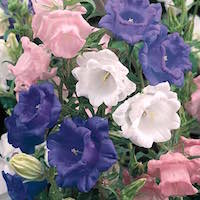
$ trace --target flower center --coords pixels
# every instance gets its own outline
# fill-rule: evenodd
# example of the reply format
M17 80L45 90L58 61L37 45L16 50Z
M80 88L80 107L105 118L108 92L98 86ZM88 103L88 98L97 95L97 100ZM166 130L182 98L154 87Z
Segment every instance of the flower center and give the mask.
M127 22L134 23L134 19L133 18L129 18L128 20L129 21Z
M111 74L108 72L106 72L103 78L103 82L105 82L105 81L109 79L107 78L109 78Z
M166 56L164 56L164 60L165 62L168 61L168 57Z
M76 156L78 156L78 154L82 154L83 153L78 150L74 148L72 150L71 148L71 152Z
M150 120L154 120L155 114L154 112L150 111L146 112L148 111L144 111L142 115L143 118L147 118L147 116Z
M39 109L40 105L41 104L39 104L34 107L37 109Z

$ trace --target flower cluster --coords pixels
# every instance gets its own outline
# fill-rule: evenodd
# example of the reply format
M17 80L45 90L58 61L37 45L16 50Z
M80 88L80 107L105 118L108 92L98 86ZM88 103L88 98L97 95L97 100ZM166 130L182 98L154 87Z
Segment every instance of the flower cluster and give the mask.
M194 1L174 1L127 0L112 0L102 1L92 0L88 1L82 0L69 1L65 0L1 0L0 5L0 104L7 116L4 120L4 126L0 131L1 138L0 143L0 200L71 199L84 200L88 199L157 200L166 200L187 196L187 199L199 198L200 173L200 141L199 137L200 107L200 87L199 64L200 38L197 13L199 4Z

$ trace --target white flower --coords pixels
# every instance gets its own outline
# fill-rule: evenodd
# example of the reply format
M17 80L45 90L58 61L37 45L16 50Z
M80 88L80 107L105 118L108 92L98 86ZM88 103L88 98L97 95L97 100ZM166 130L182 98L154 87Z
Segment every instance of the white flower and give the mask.
M120 126L122 130L122 134L125 138L129 138L133 143L141 147L150 148L152 147L153 142L164 142L170 140L171 136L171 130L180 128L180 116L176 113L180 107L180 103L177 98L177 94L171 91L170 90L170 86L168 82L164 82L159 84L155 86L148 86L144 88L143 93L139 93L134 96L130 98L117 108L113 114L113 118L116 123Z
M3 36L7 29L8 29L9 25L9 24L8 15L7 17L3 9L1 7L0 9L0 36Z
M169 7L172 7L173 8L176 15L180 14L181 13L181 9L180 8L176 8L173 0L157 0L160 2L164 2L165 3L165 7L167 11ZM192 4L193 4L194 0L185 0L185 4L188 11L190 9Z
M199 40L200 42L200 18L197 14L194 18L194 26L192 38L194 40ZM192 16L189 18L192 19Z
M193 40L197 40L200 41L200 18L197 14L194 19L194 27L192 37ZM194 47L192 47L192 51L194 52L196 57L197 57L198 60L200 60L200 52L198 52L198 49ZM192 17L194 16L190 16L191 21L192 19Z
M13 147L8 143L7 134L5 134L1 136L0 145L0 172L5 171L3 172L8 173L12 175L14 174L14 172L11 168L9 163L9 159L16 153L22 152L17 148L17 149ZM6 198L7 196L7 188L6 183L2 175L2 173L0 173L0 199L4 200L3 199L3 197Z
M11 59L8 53L8 47L7 49L6 44L4 40L0 39L0 89L6 90L9 89L9 88L7 84L7 80L11 80L13 79L13 75L11 73L8 69L8 65L10 65L5 61L11 61Z
M94 52L87 52L77 58L77 62L80 67L75 68L72 72L74 76L78 81L76 88L76 92L78 96L83 96L88 98L90 102L94 107L98 107L103 103L109 107L117 105L117 103L125 99L129 95L133 93L136 89L136 85L131 81L127 78L128 70L125 66L121 64L117 56L111 51L107 49L105 49L98 52L92 51Z

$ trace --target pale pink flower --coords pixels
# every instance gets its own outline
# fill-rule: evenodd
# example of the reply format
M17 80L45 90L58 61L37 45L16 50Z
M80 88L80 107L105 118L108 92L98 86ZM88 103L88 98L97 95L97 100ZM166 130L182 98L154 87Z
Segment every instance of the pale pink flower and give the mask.
M31 85L37 83L38 80L45 80L56 75L57 68L54 68L49 71L50 57L51 56L44 48L33 43L26 37L22 37L21 42L22 40L22 46L24 50L24 52L20 57L17 62L16 66L10 65L9 64L9 68L13 75L16 77L15 82L16 85L15 90L17 92L28 89Z
M98 45L102 45L102 49L104 49L108 48L108 45L111 38L108 34L104 34L102 38L100 40L98 44ZM99 28L94 28L92 32L96 32L100 30Z
M189 139L182 136L181 135L179 142L178 148L177 151L181 152L179 153L183 153L187 156L200 156L200 139Z
M198 76L198 77L194 79L194 83L196 84L197 88L197 89L191 96L191 100L185 104L185 107L188 113L195 118L200 122L200 76Z
M76 11L64 10L58 10L50 12L44 14L35 14L33 17L32 25L34 36L40 38L46 47L51 50L51 51L55 56L60 57L66 58L66 59L75 57L77 54L83 47L85 45L86 39L91 32L92 32L92 28L84 18L82 17L81 12Z
M146 178L146 182L142 189L140 190L134 199L135 200L168 200L168 197L166 197L163 195L162 195L160 190L159 185L156 184L155 179L148 175L144 175L143 178Z
M110 36L106 34L101 38L101 39L99 43L99 45L102 45L102 48L105 49L107 48L110 40Z
M187 156L191 156L189 157L196 156L200 156L200 139L189 139L182 136L180 139L178 147L176 150L177 151L181 153L183 153ZM191 178L191 182L200 184L200 158L195 158L191 160L192 166L193 164L193 169L196 171Z
M183 196L196 194L199 191L194 187L193 187L192 183L194 183L193 177L195 174L198 167L193 161L188 160L185 156L180 153L176 153L168 152L168 153L161 156L159 160L150 160L148 164L148 174L152 176L153 177L155 177L159 178L161 182L160 181L159 187L161 191L161 193L165 196Z

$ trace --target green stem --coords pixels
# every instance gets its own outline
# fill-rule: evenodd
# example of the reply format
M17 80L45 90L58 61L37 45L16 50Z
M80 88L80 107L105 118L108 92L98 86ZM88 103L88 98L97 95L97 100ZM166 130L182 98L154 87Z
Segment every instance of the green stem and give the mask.
M194 10L193 19L197 14L198 10L200 1L198 0L197 0L196 5Z
M129 62L128 63L128 67L130 73L132 70L131 66L132 62L132 55L134 48L134 46L129 46L128 60Z

